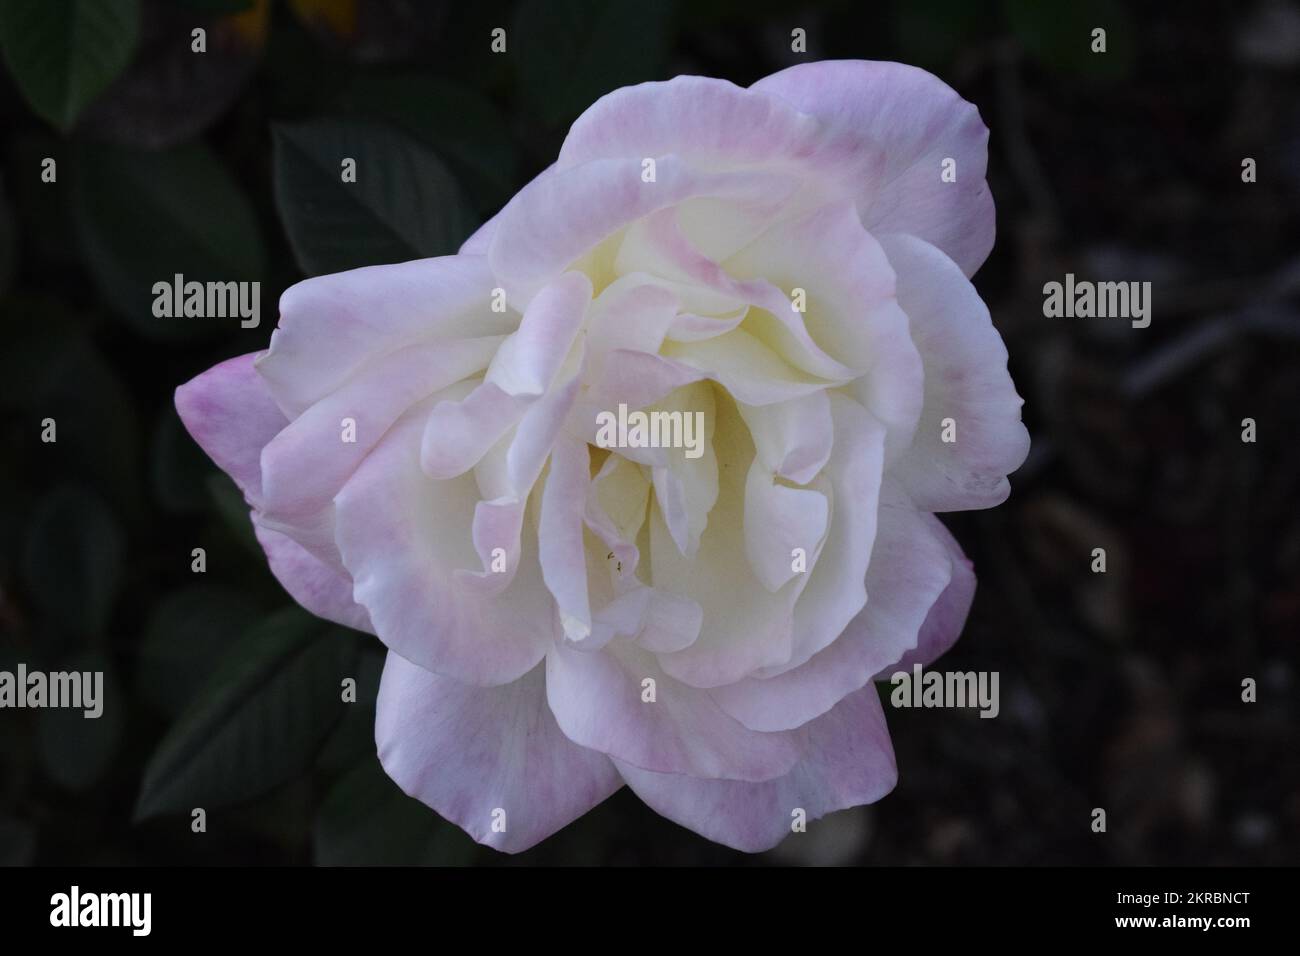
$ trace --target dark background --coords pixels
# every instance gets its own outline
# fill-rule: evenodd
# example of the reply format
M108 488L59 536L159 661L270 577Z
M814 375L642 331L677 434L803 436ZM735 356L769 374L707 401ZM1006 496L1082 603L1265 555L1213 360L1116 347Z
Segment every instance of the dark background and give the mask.
M111 687L99 722L58 711L0 711L0 861L8 864L611 863L1295 864L1300 843L1296 638L1300 627L1300 254L1300 5L1294 2L1194 4L898 2L491 2L123 0L108 17L77 11L80 0L6 0L0 13L3 197L0 201L0 667L105 669ZM757 858L731 852L657 817L626 790L533 850L512 859L482 848L388 783L374 758L371 725L381 647L375 639L319 625L293 610L257 551L239 495L184 435L170 403L174 387L224 357L265 347L280 291L307 274L448 252L554 157L569 123L602 92L631 82L696 72L747 84L792 62L830 58L896 59L929 68L978 105L991 132L989 178L998 209L998 243L976 280L1007 343L1034 446L1003 507L946 519L976 564L980 585L967 630L944 668L1000 671L1002 713L888 710L901 776L896 791L877 805L839 814ZM175 274L262 281L262 326L244 331L235 319L153 319L151 286ZM1043 317L1042 285L1065 276L1153 282L1153 323ZM340 192L337 168L315 166L313 144L349 145L377 188ZM361 703L344 707L336 689L344 675L361 680ZM507 28L508 53L488 52L494 26ZM190 832L193 806L208 810L207 833ZM1107 548L1108 572L1090 572L1092 548ZM206 27L208 53L190 52L193 27ZM807 54L790 53L792 28L807 30ZM207 549L207 573L190 572L192 547ZM1095 26L1107 29L1107 53L1088 51ZM1108 810L1108 832L1091 832L1092 808ZM57 420L57 443L39 441L43 418ZM1258 703L1241 702L1244 677L1258 681ZM57 182L40 181L42 158L56 158ZM1257 160L1258 182L1242 183L1242 158ZM1258 442L1241 442L1244 417L1257 420ZM58 17L84 16L80 35L59 27Z

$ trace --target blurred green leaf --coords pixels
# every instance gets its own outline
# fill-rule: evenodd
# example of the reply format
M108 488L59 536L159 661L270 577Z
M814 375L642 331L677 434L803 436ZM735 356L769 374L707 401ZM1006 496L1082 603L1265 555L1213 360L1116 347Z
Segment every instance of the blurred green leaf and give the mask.
M124 541L116 520L100 497L76 486L63 486L47 494L37 504L29 525L23 559L23 578L36 604L48 619L62 630L79 637L101 636L121 581Z
M623 86L660 78L666 58L675 5L670 2L640 3L609 3L604 0L525 0L520 5L509 41L518 51L521 90L545 124L555 125L572 120L602 95Z
M11 453L28 455L37 473L61 479L74 477L101 493L129 525L140 510L139 441L134 403L114 369L79 330L62 326L55 307L43 300L15 304L11 298L5 348L0 351L0 407L18 410L24 417L29 441ZM54 418L58 440L49 444L39 441L45 418Z
M427 75L406 73L389 75L360 74L340 96L338 105L347 112L391 122L439 153L476 198L479 209L492 212L510 198L516 185L516 146L505 118L490 100L467 86Z
M251 510L242 493L231 479L223 473L216 473L208 476L207 487L210 495L224 524L246 549L260 558L264 558L264 553L256 538L251 517Z
M384 772L376 756L372 755L337 782L319 809L312 835L316 862L322 866L400 866L405 865L468 866L477 854L477 845L460 829L446 822L432 810L404 794Z
M150 462L150 478L155 499L163 509L172 512L189 512L201 510L211 496L206 484L212 470L210 461L185 429L170 403L160 415L154 432Z
M46 708L40 712L38 727L39 750L43 767L54 781L67 790L85 791L101 779L108 770L120 744L123 726L123 713L126 700L107 660L100 654L92 653L61 661L52 671L103 673L101 712L98 718L86 718L84 708Z
M72 168L64 162L71 151L69 145L48 129L41 127L14 133L3 146L11 201L23 247L23 261L31 266L57 269L78 258L72 230L68 190L60 188L61 178L50 184L41 180L45 158L54 159L56 175L68 176Z
M343 712L341 681L350 671L358 645L346 630L324 624L298 608L286 608L253 627L227 652L218 668L161 743L146 769L136 810L137 819L200 807L210 810L252 799L288 782L307 770Z
M26 100L39 115L65 130L71 127L83 109L126 67L138 43L140 30L140 0L6 0L0 7L0 46L11 71Z
M355 703L349 704L334 733L319 755L318 766L328 772L341 772L353 766L360 760L375 754L376 749L374 731L375 709L386 653L376 640L374 646L363 649L356 661L353 675L357 682L357 694Z
M277 206L300 267L311 276L375 264L450 254L473 232L475 220L461 191L448 169L431 151L397 131L384 126L341 120L324 120L295 125L274 126L275 187ZM343 160L354 159L356 182L343 182Z
M140 659L136 680L141 696L161 712L174 717L191 701L227 651L262 615L259 605L243 591L221 585L204 583L189 586L165 595L153 611L140 646Z
M76 156L75 201L78 234L85 260L108 303L141 334L162 339L182 339L238 329L239 318L155 317L153 311L155 282L171 283L177 273L187 281L260 281L264 272L265 252L253 208L237 183L213 154L199 145L161 152L143 152L102 145L88 145Z
M1046 4L1035 0L1002 0L1002 8L1012 31L1027 51L1046 67L1059 73L1105 80L1119 80L1131 73L1135 54L1134 25L1123 5L1116 0L1095 0L1091 3ZM1106 53L1092 53L1092 32L1095 27L1106 30Z

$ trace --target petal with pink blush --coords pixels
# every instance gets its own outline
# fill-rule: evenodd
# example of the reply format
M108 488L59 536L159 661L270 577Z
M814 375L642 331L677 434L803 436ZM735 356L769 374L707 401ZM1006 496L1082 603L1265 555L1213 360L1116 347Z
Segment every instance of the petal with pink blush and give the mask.
M980 267L992 247L995 231L994 204L986 182L988 132L977 109L931 73L899 63L846 60L800 64L763 78L750 89L777 96L799 110L814 115L825 125L827 134L815 162L822 160L863 169L854 194L863 224L873 233L902 232L920 237L942 249L969 277ZM941 179L944 159L955 160L956 182L945 182Z
M660 669L653 654L634 645L614 640L599 651L584 651L559 643L547 654L546 687L550 707L566 737L578 744L634 765L665 772L712 778L764 780L786 773L797 758L794 736L753 732L722 712L706 693L675 680ZM644 698L651 686L655 695L653 701Z
M492 688L471 687L425 671L394 654L389 654L381 683L376 714L376 739L381 765L402 790L464 829L474 840L510 854L526 850L589 811L621 787L621 779L607 756L573 743L561 733L547 705L544 673L540 666L513 682Z
M579 641L591 633L592 624L587 582L583 519L590 476L589 454L585 443L562 435L550 455L550 469L542 492L539 531L539 555L543 578L557 605L562 629L566 637Z
M462 400L438 403L429 415L422 439L421 462L427 474L438 479L452 478L471 469L505 433L523 417L533 403L547 394L565 364L572 362L575 339L582 324L591 295L591 285L586 276L576 272L563 275L537 295L524 314L518 329L506 338L492 360L482 384Z
M803 289L805 301L803 319L812 337L832 356L863 373L850 386L856 398L887 428L886 457L894 457L910 443L921 411L923 384L922 361L909 333L908 318L895 299L895 273L880 243L864 230L852 205L843 202L824 206L798 217L780 223L724 263L728 271L740 277L761 276L785 290Z
M436 398L415 408L394 426L335 497L336 534L343 562L354 581L353 598L367 609L377 634L389 648L417 665L468 684L497 685L518 679L540 661L556 635L554 604L543 583L537 561L535 537L526 525L517 569L509 586L498 595L481 595L455 581L455 572L481 563L472 539L472 516L480 495L472 474L441 482L429 478L419 467L419 438L428 407Z
M693 246L678 227L675 209L663 209L630 226L613 265L620 274L642 269L679 283L704 288L751 307L744 320L745 328L768 344L788 362L803 372L829 380L846 381L854 377L854 370L825 351L809 332L802 315L783 291L762 277L739 281Z
M221 469L230 475L252 504L256 504L262 496L261 451L289 423L255 368L256 352L221 362L177 388L174 399L177 411L188 432Z
M897 766L876 687L868 685L798 731L799 760L785 775L762 782L718 780L645 771L616 758L615 765L633 791L656 812L713 841L747 852L759 852L772 848L790 834L799 810L809 822L829 813L874 802L888 794L897 783Z
M972 563L965 555L957 542L937 518L926 516L935 536L943 542L951 562L951 579L928 613L914 647L909 650L894 664L883 668L877 679L884 679L898 670L910 671L914 664L928 666L951 648L960 636L973 602L976 580Z
M262 450L264 511L287 518L326 508L343 483L396 420L414 404L486 368L503 337L496 336L416 345L382 357L334 392L312 405ZM351 440L344 441L343 423L351 420Z
M352 579L318 559L291 538L259 524L255 514L254 529L258 540L266 554L273 574L285 589L303 608L320 617L368 633L375 633L365 608L352 601Z
M759 673L763 677L800 664L836 639L867 600L864 581L875 544L883 467L885 428L868 412L848 397L833 393L829 397L834 430L834 451L823 474L830 482L832 509L825 541L814 565L810 562L805 586L795 607L791 656L780 666Z
M714 196L752 202L771 202L774 196L789 195L798 183L790 176L757 170L707 172L694 169L677 156L644 157L657 161L654 182L643 181L643 158L598 159L572 168L556 169L537 178L516 195L500 214L501 222L491 241L488 256L493 271L501 280L512 301L527 301L543 286L599 244L636 220L695 196Z
M267 352L258 359L258 368L285 414L295 417L336 389L368 362L411 344L453 338L469 338L510 333L519 319L516 312L492 312L492 291L496 284L485 257L462 255L367 267L304 280L286 290L279 301L280 319Z
M890 471L923 509L938 512L988 508L1003 502L1011 490L1006 476L1020 467L1028 453L1030 440L1021 418L1022 403L1007 369L1008 352L976 290L947 255L922 240L902 235L885 237L883 243L899 273L899 301L911 319L912 333L925 367L924 409L912 444ZM944 441L944 419L955 422L955 442Z
M813 118L801 114L782 101L750 91L724 80L697 76L680 76L667 81L644 83L612 91L587 109L572 126L561 149L557 166L570 167L596 159L678 154L689 162L709 168L793 162L814 152L823 130Z
M879 528L865 584L867 593L865 606L829 645L798 666L771 677L754 677L711 691L712 697L727 713L756 730L771 731L797 728L827 712L840 700L866 685L878 672L917 645L925 620L954 579L954 560L949 547L950 536L932 516L919 512L904 498L895 499L880 508Z
M796 484L807 484L823 469L829 460L833 449L834 425L827 392L819 391L803 397L784 402L761 406L737 405L755 444L757 456L767 470Z

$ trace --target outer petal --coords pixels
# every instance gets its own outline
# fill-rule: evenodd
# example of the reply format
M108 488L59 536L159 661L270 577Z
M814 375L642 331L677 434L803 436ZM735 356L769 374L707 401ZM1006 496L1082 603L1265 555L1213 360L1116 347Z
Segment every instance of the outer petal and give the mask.
M555 169L528 184L503 210L489 246L488 258L494 273L501 279L513 302L526 301L541 287L604 240L641 217L693 197L711 196L753 202L771 202L773 197L791 193L797 184L793 177L756 170L705 172L693 169L676 156L645 157L657 160L655 181L643 181L642 156L596 160L569 169Z
M288 536L259 524L255 514L254 521L255 533L267 556L272 572L285 589L303 608L320 617L369 633L375 633L366 610L352 600L352 581L349 577L321 561Z
M419 668L394 654L388 655L377 703L376 734L380 760L388 774L406 792L461 827L477 841L512 854L530 848L600 803L622 785L609 757L573 744L561 733L546 704L544 675L540 667L512 683L489 689L462 685ZM493 822L504 819L504 832L493 832Z
M861 61L824 61L797 65L757 81L751 89L780 97L801 111L815 115L827 125L829 134L823 150L848 156L876 158L879 173L862 178L855 198L864 224L872 233L907 232L932 242L957 262L967 276L974 274L992 247L995 229L993 200L985 182L988 132L975 107L934 76L922 70L897 63ZM941 181L943 159L956 161L956 182Z
M419 344L382 357L336 391L316 402L263 449L264 510L288 521L327 507L336 493L392 425L410 406L485 368L502 338L496 336ZM346 419L352 420L352 441L343 442L342 423Z
M714 841L749 853L770 849L790 834L794 810L802 809L810 821L835 811L873 802L890 792L897 782L897 768L876 687L868 686L839 703L834 709L799 731L801 760L781 778L757 783L702 779L649 772L615 761L620 773L637 795L658 813Z
M472 474L445 481L429 480L419 466L420 432L429 407L442 396L436 396L405 415L361 465L335 499L338 544L344 565L354 580L354 598L368 610L378 635L391 649L422 667L467 683L495 685L514 681L535 667L555 636L554 605L540 577L533 534L526 535L513 582L498 595L481 595L455 581L455 571L480 564L470 529L479 492Z
M783 101L739 87L725 80L694 76L680 76L668 81L644 83L612 91L587 109L572 126L563 145L557 165L563 169L596 159L657 156L675 153L690 162L710 168L798 161L815 150L821 130L814 118L801 114Z
M898 670L910 671L914 664L929 665L952 647L960 636L973 602L976 580L972 563L964 554L958 543L941 523L931 516L930 521L935 537L941 540L948 552L951 564L951 579L930 610L918 635L916 645L892 665L883 668L875 679L885 679Z
M175 404L180 418L191 435L216 464L231 476L251 503L257 504L262 494L260 459L262 449L289 423L254 367L257 353L250 353L222 362L176 389Z
M978 293L947 256L921 239L902 235L887 237L883 243L899 275L898 298L911 319L913 335L924 362L925 395L921 418L912 446L890 472L905 486L920 507L933 512L993 507L1006 499L1010 490L1006 476L1022 464L1029 450L1029 436L1021 421L1022 400L1017 394L1007 369L1007 351ZM951 417L956 423L956 442L944 442L942 420Z
M654 655L637 647L614 640L601 650L587 651L558 645L547 654L546 681L548 700L559 725L569 739L638 767L699 777L757 780L774 778L787 772L798 757L793 735L753 732L722 712L705 692L676 681L658 667ZM654 681L654 701L645 700L647 678Z
M753 729L767 731L796 728L830 710L837 702L867 684L873 676L916 646L928 616L954 578L953 539L932 516L918 512L905 498L881 506L879 530L866 580L867 603L836 640L798 667L769 678L751 678L711 691L713 699L727 712ZM944 623L960 628L961 621L944 616Z
M459 255L363 268L302 281L286 290L279 301L280 322L271 339L269 351L257 360L259 369L286 415L296 416L334 390L368 362L417 341L507 334L519 322L514 312L492 312L492 290L496 285L484 256Z

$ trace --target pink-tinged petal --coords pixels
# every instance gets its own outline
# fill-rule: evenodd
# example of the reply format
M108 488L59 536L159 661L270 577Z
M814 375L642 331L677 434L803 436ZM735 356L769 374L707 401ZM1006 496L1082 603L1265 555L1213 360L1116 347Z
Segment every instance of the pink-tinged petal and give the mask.
M592 283L582 272L567 272L546 285L530 302L516 332L506 338L490 365L485 381L497 386L510 395L533 398L543 395L556 377L569 354L576 335L581 328L592 297Z
M562 435L550 455L550 468L542 494L539 530L539 554L543 579L556 601L564 634L572 640L581 640L592 632L592 624L587 582L583 519L590 476L589 454L585 443Z
M605 355L602 374L590 383L586 396L578 402L572 424L576 431L595 445L599 426L596 416L603 411L615 411L621 402L631 409L641 409L664 398L676 389L706 378L706 373L689 365L646 352L617 349Z
M799 64L758 81L751 89L780 97L800 111L817 116L828 130L821 150L875 166L875 172L862 175L854 195L863 224L873 233L900 232L914 234L939 247L959 264L966 276L973 275L990 252L995 234L994 204L986 182L988 132L977 110L938 78L918 68L896 63L845 60ZM955 159L956 182L943 182L943 160Z
M494 384L483 382L462 399L444 401L433 407L426 422L421 441L421 462L426 474L434 479L445 480L462 475L472 468L516 425L528 406L529 400L510 395Z
M811 376L794 367L763 342L740 327L717 337L686 343L666 341L662 353L664 359L697 371L699 377L708 377L718 382L740 402L752 405L762 405L794 399L835 386L836 382Z
M951 563L951 579L931 608L919 633L916 645L905 654L895 664L882 668L876 679L884 679L899 670L910 671L915 663L926 667L949 650L959 638L972 605L976 586L976 577L971 563L949 531L933 516L928 516L934 536L943 542Z
M922 414L913 443L890 471L925 511L948 511L987 508L1003 502L1011 491L1006 476L1022 464L1029 451L1029 435L1021 421L1021 400L1007 370L1008 353L979 294L946 255L922 240L902 235L886 237L883 243L899 275L898 299L911 319L913 336L924 362L925 394ZM955 422L955 442L943 442L944 418Z
M885 428L853 400L835 393L829 398L835 431L834 451L824 473L831 486L832 511L827 537L815 565L810 563L807 584L794 609L794 642L790 659L776 671L798 665L833 641L868 600L863 581L872 558L878 519L878 501L881 492Z
M614 640L598 651L584 651L559 643L547 653L546 682L548 700L559 726L570 740L633 765L668 773L680 773L701 777L762 781L786 773L798 757L793 734L753 732L722 712L704 692L673 679L662 671L652 654L634 645ZM653 687L654 701L645 700L649 686Z
M745 559L745 482L755 456L747 430L732 402L718 401L713 444L718 461L718 494L696 557L684 558L673 543L657 504L650 508L650 559L652 584L657 588L694 600L704 610L699 638L685 650L659 655L665 673L692 687L711 688L733 682L761 668L778 665L790 659L794 605L808 578L800 576L775 592L768 591Z
M698 637L702 619L702 609L695 601L642 585L633 585L630 589L606 603L594 613L592 636L573 643L581 651L597 651L618 636L633 639L638 647L654 653L668 653L689 647Z
M728 713L755 730L769 731L797 728L829 711L837 702L863 687L880 671L915 646L928 616L953 579L953 563L947 542L947 531L930 515L919 512L903 497L896 495L880 507L879 529L866 579L867 600L864 607L833 642L799 666L772 677L747 679L711 691L713 699Z
M378 359L335 392L316 402L266 446L262 454L264 511L285 518L304 515L328 506L336 492L394 422L413 404L487 367L502 338L494 336L414 345ZM344 440L344 420L352 420L350 440Z
M743 328L772 346L785 360L806 374L845 383L854 377L854 370L825 351L810 333L801 314L787 295L764 277L739 281L694 247L678 227L675 209L663 209L629 227L614 263L615 270L622 274L643 270L676 282L702 287L727 298L753 307L745 316ZM881 254L882 266L888 268ZM782 254L791 255L787 247Z
M692 599L657 589L650 589L652 593L641 629L636 635L636 642L640 647L657 654L665 654L683 650L689 647L698 639L703 619L703 611L700 605Z
M492 238L499 224L499 214L484 222L462 245L458 251L458 255L486 255Z
M589 361L587 374L592 381L602 376L605 354L618 349L658 353L668 329L677 321L678 299L670 290L654 283L648 275L633 274L619 278L602 291L593 304L587 329L586 348Z
M334 507L332 503L327 507L291 520L282 520L262 512L255 514L256 522L262 527L289 537L316 559L325 565L346 576L346 571L339 553L335 537Z
M174 401L178 414L189 433L218 466L232 477L251 504L260 501L262 490L260 459L262 450L288 423L254 366L257 354L246 354L220 363L177 388Z
M807 484L825 467L832 453L834 428L828 395L824 390L794 400L762 406L737 405L754 442L758 459L768 471L797 484Z
M745 318L748 310L745 306L730 315L721 316L696 314L688 312L678 313L667 332L666 337L679 342L697 341L718 336L737 328Z
M258 359L257 366L284 413L294 418L337 388L370 361L416 342L508 334L519 320L516 312L492 312L492 289L497 285L483 256L465 255L419 260L398 264L374 266L304 280L286 290L279 301L280 322L271 339L269 350Z
M314 615L368 633L375 633L366 610L352 600L352 581L348 576L323 563L286 535L260 525L254 517L254 529L258 540L266 554L273 574L295 601Z
M792 176L755 170L710 172L693 169L677 156L655 156L655 181L643 181L642 157L597 160L573 168L555 169L538 177L513 198L500 215L501 222L492 239L488 255L494 274L500 278L512 301L527 301L544 285L606 239L641 217L697 196L714 196L752 202L773 200L773 196L789 195L798 183Z
M546 394L570 357L591 296L590 280L579 272L566 273L541 291L529 305L516 331L504 340L493 358L482 384L462 400L437 404L428 418L422 441L421 462L427 474L435 478L452 478L469 470L520 419L535 401Z
M508 853L526 850L586 813L620 788L622 782L608 757L574 744L560 732L546 702L545 676L540 666L510 684L492 688L472 687L425 671L394 654L389 654L380 687L376 717L376 739L381 763L391 778L405 791L466 831L476 841Z
M716 417L716 408L713 389L700 381L678 389L650 408L648 413L663 412L681 415L682 433L670 437L685 439L690 428L695 449L670 447L659 456L661 463L652 468L652 481L660 511L680 554L692 556L696 553L710 513L719 495L718 464L712 443ZM693 450L697 457L687 457Z
M569 414L580 386L576 375L528 406L505 450L504 461L490 455L479 461L474 473L481 493L487 483L499 494L495 499L481 501L476 505L472 535L482 568L479 572L461 568L454 573L457 582L482 594L498 594L511 584L521 556L521 531L529 497ZM507 554L507 572L494 571L493 551L502 548ZM426 426L425 439L430 434Z
M838 201L777 225L724 263L728 271L740 277L760 276L782 287L783 295L793 295L793 288L804 289L804 322L812 337L834 358L863 372L851 385L855 397L887 428L886 455L890 460L909 444L921 413L923 390L922 361L909 333L908 318L895 299L895 273L880 243L863 229L853 205Z
M649 82L612 91L588 108L572 126L561 149L557 165L562 169L593 160L678 154L690 162L707 167L794 162L814 152L821 134L819 124L781 101L741 88L725 80L694 76L680 76L666 82Z
M420 469L419 452L423 421L436 397L406 413L363 462L335 499L336 534L344 565L354 580L354 599L367 608L377 633L389 648L419 666L466 683L495 686L518 679L540 661L555 636L554 604L542 581L536 555L535 537L526 526L516 573L509 586L500 595L482 595L464 587L454 573L481 563L473 542L471 522L480 493L472 474L445 481L432 480Z
M790 834L799 810L809 822L836 811L875 802L890 792L897 782L897 767L876 687L870 685L844 699L835 708L798 731L800 759L788 773L776 779L754 783L726 780L713 780L649 772L616 759L617 768L633 791L656 812L711 840L745 852L758 852L772 848Z

